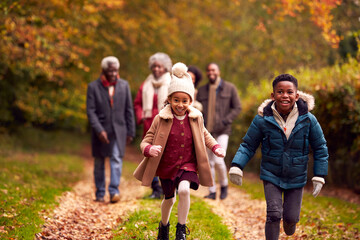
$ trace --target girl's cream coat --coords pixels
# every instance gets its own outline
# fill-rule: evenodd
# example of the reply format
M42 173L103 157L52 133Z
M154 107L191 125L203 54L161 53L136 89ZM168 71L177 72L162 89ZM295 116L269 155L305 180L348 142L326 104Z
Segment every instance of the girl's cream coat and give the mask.
M140 145L141 151L144 152L145 147L150 144L153 145L162 145L162 152L156 157L145 157L134 172L135 178L141 181L143 186L150 186L162 157L172 125L173 119L173 114L170 105L167 105L154 119L152 124L146 135ZM193 107L190 106L188 110L190 125L192 131L197 163L200 184L204 186L212 186L213 182L206 150L206 146L211 149L218 143L204 127L202 113Z

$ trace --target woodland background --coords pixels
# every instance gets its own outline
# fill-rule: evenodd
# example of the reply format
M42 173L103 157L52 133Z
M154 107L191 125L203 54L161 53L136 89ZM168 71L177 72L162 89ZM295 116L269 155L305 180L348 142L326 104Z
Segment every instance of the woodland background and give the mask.
M121 77L128 80L134 96L149 72L148 57L159 51L168 53L174 63L180 61L188 65L196 65L203 70L208 62L218 62L223 78L235 84L238 88L243 107L243 111L233 125L233 129L226 161L230 162L255 114L260 103L270 96L272 79L277 75L286 72L293 74L299 81L299 89L315 96L316 106L313 112L320 122L328 142L330 155L328 183L338 186L346 186L360 192L360 56L359 52L360 16L360 0L228 0L160 0L156 1L138 0L3 0L0 4L0 132L14 134L23 126L37 127L48 130L68 130L82 132L88 131L85 103L87 84L100 76L100 60L107 55L117 56L121 62L120 73ZM258 171L259 154L246 169Z

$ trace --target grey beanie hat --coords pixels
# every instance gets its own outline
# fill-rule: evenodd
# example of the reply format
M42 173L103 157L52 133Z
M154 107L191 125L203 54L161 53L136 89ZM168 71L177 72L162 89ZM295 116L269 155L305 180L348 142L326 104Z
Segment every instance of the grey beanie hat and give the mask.
M194 94L195 90L193 82L191 77L187 72L188 69L186 65L180 62L177 62L172 68L172 73L171 77L172 77L169 87L168 92L168 96L176 92L182 92L187 93L190 97L193 102L194 98Z
M149 67L151 70L152 65L157 61L163 65L167 72L170 72L172 67L172 63L171 58L165 53L160 52L156 53L149 58Z

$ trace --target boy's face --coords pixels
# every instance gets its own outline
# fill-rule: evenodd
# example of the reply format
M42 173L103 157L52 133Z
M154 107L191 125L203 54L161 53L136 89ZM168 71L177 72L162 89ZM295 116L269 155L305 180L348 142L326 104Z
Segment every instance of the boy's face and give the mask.
M191 105L192 101L190 97L187 93L181 92L176 92L169 96L168 100L175 115L180 116L181 116L185 115L186 111L190 105Z
M271 93L271 97L275 102L276 109L279 113L283 114L287 114L291 112L295 103L298 99L299 98L299 94L297 93L297 89L295 85L292 82L288 81L280 81L275 87L273 90L273 93Z

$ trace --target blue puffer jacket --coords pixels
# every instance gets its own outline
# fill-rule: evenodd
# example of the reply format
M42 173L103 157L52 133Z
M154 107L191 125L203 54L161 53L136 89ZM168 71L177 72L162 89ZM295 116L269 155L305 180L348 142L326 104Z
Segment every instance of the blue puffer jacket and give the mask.
M309 150L309 144L313 152L314 160L314 176L326 176L328 168L328 151L323 133L320 125L314 115L310 113L314 106L314 98L310 95L298 91L300 96L297 104L299 112L299 116L288 140L281 128L274 118L271 106L273 101L269 100L265 101L258 109L258 114L253 120L232 162L232 166L237 166L243 169L248 162L253 156L260 143L262 144L261 150L262 154L260 178L270 182L284 189L289 189L302 187L306 184L307 178L307 169Z

